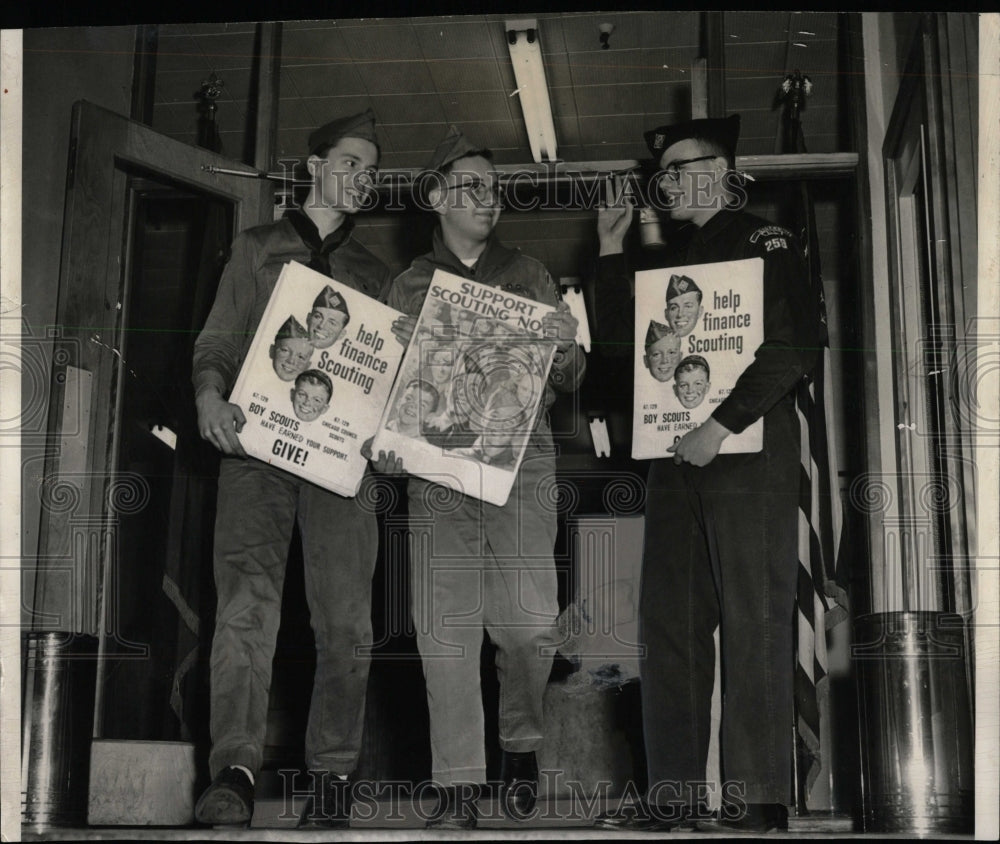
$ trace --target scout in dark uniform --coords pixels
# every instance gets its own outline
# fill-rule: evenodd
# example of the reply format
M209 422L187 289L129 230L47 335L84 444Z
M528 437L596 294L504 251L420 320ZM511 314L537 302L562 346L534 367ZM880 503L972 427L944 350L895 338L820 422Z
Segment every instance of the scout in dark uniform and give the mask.
M211 732L213 744L209 762L213 782L196 805L196 818L206 824L245 824L251 820L255 779L261 767L273 654L278 627L288 546L296 520L302 537L306 592L317 649L317 664L305 740L306 765L315 775L316 790L304 823L340 827L348 825L347 776L354 770L360 749L369 661L362 653L372 640L370 615L371 581L377 554L376 516L350 498L344 498L258 460L248 459L237 437L246 420L240 408L226 401L283 265L296 260L374 298L384 300L390 280L389 269L352 238L353 214L360 208L379 156L371 111L325 125L310 136L308 166L314 182L303 210L291 210L278 222L249 229L236 237L212 310L195 345L193 373L200 434L222 452L214 548L214 570L218 604L211 658ZM321 297L306 323L315 343L326 343L347 318L330 296Z
M411 570L414 618L427 688L433 779L444 787L438 811L429 825L472 828L478 819L473 795L486 780L484 718L480 682L480 650L485 626L496 646L500 689L499 740L503 752L502 775L517 811L531 811L538 777L535 752L543 742L542 698L553 660L541 650L556 643L557 588L553 549L556 536L555 512L539 507L539 484L551 483L555 470L554 451L546 411L555 399L554 390L575 391L583 377L585 360L575 341L576 323L543 264L502 245L493 232L501 212L490 151L475 147L455 127L434 152L425 177L434 184L428 195L441 223L433 235L433 251L419 258L394 281L387 303L408 315L394 325L394 333L407 343L436 268L559 308L543 320L550 336L556 338L556 352L541 406L508 502L502 507L444 491L435 484L412 476L407 484L412 531L430 534L415 538ZM465 388L457 387L455 407ZM442 504L458 496L457 504Z
M740 210L732 170L740 119L735 116L721 120L696 120L647 132L646 141L660 168L658 187L670 199L669 217L695 227L682 265L760 257L764 259L764 341L728 396L704 423L678 440L671 458L651 461L648 477L640 611L641 637L648 651L640 667L643 721L649 780L646 804L627 807L600 820L601 826L660 830L686 821L684 815L696 811L698 796L688 787L705 779L715 656L712 631L719 623L724 700L721 727L723 802L719 825L759 832L786 827L791 791L793 684L793 621L797 565L797 501L799 486L799 432L792 391L816 363L820 334L819 309L798 243L789 231ZM632 217L632 208L607 208L599 212L600 251L597 292L598 329L604 340L631 338L633 303L621 244ZM761 453L718 455L722 440L764 417L764 441Z

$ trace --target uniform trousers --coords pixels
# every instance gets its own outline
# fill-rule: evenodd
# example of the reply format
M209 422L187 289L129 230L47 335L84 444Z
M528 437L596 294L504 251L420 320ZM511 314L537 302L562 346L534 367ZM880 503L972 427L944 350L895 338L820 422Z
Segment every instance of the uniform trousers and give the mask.
M797 575L797 512L799 481L799 431L791 401L785 398L765 416L764 448L759 454L719 455L706 467L674 464L672 459L652 461L648 478L644 550L640 602L640 636L647 649L640 671L643 720L649 779L649 799L651 803L696 802L691 784L705 781L715 660L714 629L719 624L723 699L720 739L722 778L748 803L789 803L791 796L793 693L793 625Z
M411 545L412 612L425 679L429 712L433 779L443 785L486 782L484 718L480 676L480 656L484 627L497 648L496 660L499 682L499 742L505 751L524 752L539 749L543 739L543 694L552 668L558 611L557 584L553 553L556 531L554 495L555 463L550 449L544 450L531 441L507 503L502 508L453 492L439 485L411 477L408 487Z
M376 518L354 499L339 496L254 459L225 458L221 461L214 553L214 571L218 602L211 660L211 737L210 771L213 778L228 765L242 765L255 772L260 769L266 729L273 656L279 624L287 555L296 518L298 522L303 548L305 590L316 647L316 669L305 739L307 768L345 774L353 771L360 751L372 638L371 587L378 543Z

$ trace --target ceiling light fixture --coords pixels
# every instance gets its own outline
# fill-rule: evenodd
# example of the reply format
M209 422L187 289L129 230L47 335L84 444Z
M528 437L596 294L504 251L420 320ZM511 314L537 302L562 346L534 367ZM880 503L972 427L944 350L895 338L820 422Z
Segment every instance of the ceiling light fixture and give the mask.
M537 19L517 19L505 21L508 45L515 76L533 160L537 163L556 160L557 146L553 119L538 36Z

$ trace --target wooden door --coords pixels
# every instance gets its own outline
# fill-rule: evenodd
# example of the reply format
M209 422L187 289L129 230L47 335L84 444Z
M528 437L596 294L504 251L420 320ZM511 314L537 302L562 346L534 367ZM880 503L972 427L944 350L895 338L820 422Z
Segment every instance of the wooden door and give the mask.
M166 649L161 632L171 612L197 648L199 612L186 603L178 565L190 572L211 572L210 507L199 504L214 501L214 454L205 454L193 422L193 396L190 392L190 350L213 299L230 240L238 230L273 219L273 200L269 185L261 180L209 173L208 166L247 170L244 165L166 137L121 116L81 100L74 106L67 184L49 423L49 443L43 483L39 557L27 602L36 628L100 636L95 735L142 732L129 738L176 738L188 736L163 734L168 717L150 710L141 693L153 673L166 698L155 707L180 706L172 673L187 655L177 640ZM155 277L149 258L151 236L173 218L187 221L177 229L193 254L175 256L180 263L172 280ZM135 709L106 718L102 704L108 677L120 675L115 697L136 697Z

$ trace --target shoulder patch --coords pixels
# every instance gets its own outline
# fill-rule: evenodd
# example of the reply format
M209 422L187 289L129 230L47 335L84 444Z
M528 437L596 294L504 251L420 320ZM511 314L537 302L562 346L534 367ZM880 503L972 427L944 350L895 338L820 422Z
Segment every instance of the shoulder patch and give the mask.
M793 233L783 227L775 225L768 225L759 228L750 235L749 242L755 244L760 238L783 237L794 237Z

